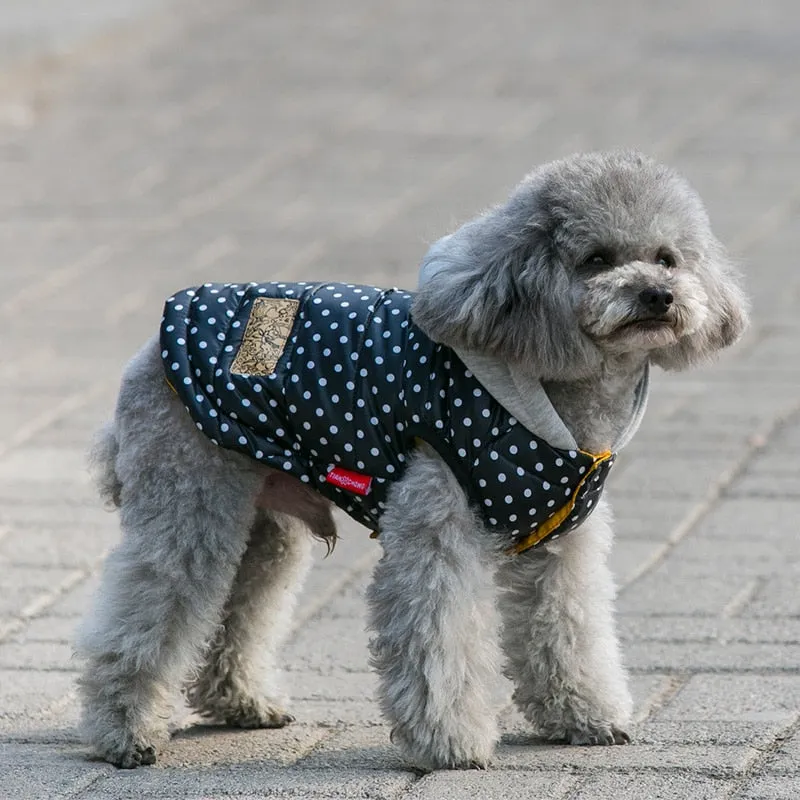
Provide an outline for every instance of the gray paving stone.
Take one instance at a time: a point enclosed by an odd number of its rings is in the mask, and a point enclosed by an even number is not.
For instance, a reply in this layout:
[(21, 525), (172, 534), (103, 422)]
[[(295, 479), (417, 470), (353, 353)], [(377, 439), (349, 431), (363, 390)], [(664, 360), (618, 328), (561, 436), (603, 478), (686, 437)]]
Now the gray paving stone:
[(34, 748), (27, 744), (0, 742), (0, 768), (2, 772), (2, 796), (16, 800), (40, 800), (51, 797), (72, 797), (113, 772), (115, 768), (105, 764), (87, 762), (79, 748), (71, 746), (40, 745)]
[(46, 525), (32, 527), (12, 525), (13, 534), (0, 540), (0, 563), (6, 563), (13, 566), (40, 569), (54, 566), (84, 570), (94, 567), (100, 554), (114, 541), (115, 532), (111, 531), (105, 527), (98, 528), (86, 525), (82, 526), (82, 538), (79, 545), (71, 537), (65, 536), (63, 526), (57, 527)]
[(609, 488), (615, 496), (624, 497), (631, 495), (639, 497), (645, 492), (648, 497), (667, 498), (703, 498), (732, 465), (729, 457), (719, 455), (706, 457), (694, 456), (689, 459), (685, 457), (671, 457), (664, 454), (654, 463), (650, 453), (643, 455), (636, 455), (627, 459), (622, 469), (612, 471), (609, 480)]
[(3, 564), (3, 583), (5, 591), (0, 596), (0, 616), (17, 616), (56, 595), (60, 586), (71, 585), (81, 572), (73, 569), (49, 566), (47, 568), (19, 566)]
[(576, 787), (578, 780), (575, 776), (561, 774), (557, 771), (547, 772), (533, 771), (506, 772), (490, 770), (486, 772), (472, 772), (456, 773), (442, 772), (424, 776), (407, 796), (416, 800), (471, 800), (476, 797), (495, 798), (506, 798), (510, 800), (528, 800), (532, 798), (556, 797), (560, 798), (568, 796), (570, 791)]
[(764, 541), (773, 541), (777, 547), (783, 546), (786, 538), (787, 520), (795, 519), (800, 512), (800, 501), (784, 498), (772, 499), (768, 502), (757, 502), (752, 499), (738, 498), (727, 499), (715, 506), (707, 516), (698, 523), (697, 533), (712, 538), (743, 539), (755, 544)]
[(522, 769), (532, 761), (545, 769), (567, 769), (580, 772), (594, 772), (602, 770), (623, 771), (633, 769), (651, 770), (656, 769), (690, 771), (717, 777), (729, 777), (744, 773), (760, 754), (758, 749), (748, 746), (722, 746), (666, 744), (632, 744), (628, 746), (604, 748), (588, 748), (537, 744), (533, 739), (530, 744), (504, 744), (499, 747), (493, 764), (498, 769)]
[(390, 741), (390, 728), (385, 725), (366, 727), (349, 727), (328, 737), (310, 754), (303, 758), (301, 765), (304, 768), (321, 769), (409, 769), (413, 766), (403, 759), (399, 751)]
[(0, 522), (10, 527), (24, 531), (28, 529), (47, 531), (68, 529), (73, 530), (86, 525), (104, 528), (110, 531), (108, 514), (98, 506), (64, 504), (64, 506), (48, 505), (37, 502), (33, 502), (25, 505), (5, 505), (0, 513)]
[(800, 774), (800, 737), (795, 730), (793, 735), (789, 738), (780, 740), (777, 748), (769, 761), (768, 770), (773, 773), (792, 775), (796, 777)]
[(81, 797), (93, 800), (106, 800), (132, 796), (164, 799), (177, 797), (194, 798), (247, 796), (254, 797), (339, 798), (365, 797), (382, 800), (396, 797), (415, 782), (416, 776), (410, 772), (367, 770), (352, 770), (344, 774), (337, 770), (316, 770), (297, 768), (271, 768), (256, 764), (226, 764), (208, 768), (142, 769), (131, 772), (117, 771), (85, 790)]
[(609, 773), (589, 778), (570, 796), (570, 800), (606, 800), (612, 796), (618, 800), (673, 800), (677, 798), (691, 798), (691, 800), (724, 800), (735, 785), (732, 781), (715, 778), (703, 778), (695, 776), (669, 772), (653, 774), (635, 772), (626, 774)]
[(71, 662), (74, 649), (70, 643), (52, 642), (8, 642), (0, 643), (0, 670), (9, 669), (28, 669), (76, 671), (79, 664)]
[(281, 729), (251, 730), (234, 729), (200, 724), (182, 731), (172, 737), (158, 758), (158, 765), (163, 768), (204, 768), (234, 763), (262, 765), (266, 767), (285, 766), (295, 763), (330, 735), (330, 731), (314, 726), (293, 724)]
[(365, 589), (370, 579), (369, 574), (362, 574), (360, 578), (347, 586), (336, 595), (336, 601), (321, 609), (318, 614), (318, 620), (346, 620), (350, 625), (366, 629), (366, 612)]
[(800, 786), (800, 780), (795, 776), (765, 775), (754, 778), (748, 782), (735, 796), (737, 800), (796, 800)]
[(620, 594), (618, 605), (621, 613), (675, 615), (710, 615), (719, 614), (738, 593), (744, 580), (737, 585), (728, 576), (713, 574), (705, 576), (703, 580), (671, 574), (671, 564), (668, 563), (646, 577), (627, 587)]
[(48, 745), (66, 745), (79, 746), (88, 754), (81, 736), (75, 725), (78, 713), (77, 702), (59, 702), (57, 712), (49, 712), (41, 717), (18, 717), (4, 720), (2, 736), (4, 743), (26, 745), (30, 752), (38, 752), (41, 747)]
[(324, 674), (315, 671), (286, 669), (284, 685), (292, 698), (306, 700), (321, 700), (332, 701), (347, 700), (370, 701), (374, 698), (377, 682), (373, 672), (339, 672)]
[(781, 616), (796, 617), (800, 614), (800, 598), (797, 591), (798, 581), (796, 570), (792, 569), (788, 575), (769, 575), (760, 582), (752, 597), (742, 610), (742, 616), (772, 618)]
[(655, 718), (659, 720), (714, 720), (712, 719), (752, 722), (784, 721), (793, 719), (800, 700), (800, 675), (764, 675), (694, 675), (666, 707), (656, 714)]
[(77, 618), (82, 617), (88, 610), (99, 583), (98, 575), (93, 575), (77, 583), (70, 589), (59, 596), (58, 603), (47, 609), (47, 614), (56, 618), (61, 618), (65, 625), (77, 625)]
[(315, 724), (322, 727), (336, 728), (345, 725), (357, 723), (366, 726), (384, 725), (386, 721), (377, 704), (372, 700), (321, 700), (292, 698), (289, 709), (301, 724)]
[(758, 537), (756, 533), (751, 539), (706, 536), (701, 522), (698, 529), (681, 541), (670, 556), (670, 573), (689, 577), (702, 577), (712, 572), (720, 572), (731, 576), (731, 581), (738, 583), (741, 576), (763, 576), (768, 581), (800, 557), (800, 543), (794, 540), (786, 541), (778, 537)]
[[(86, 478), (81, 482), (87, 485), (89, 480), (86, 474), (86, 460), (85, 447), (77, 448), (66, 448), (62, 446), (35, 448), (31, 447), (8, 454), (0, 464), (0, 480), (5, 486), (11, 481), (28, 481), (43, 484), (48, 484), (65, 477), (74, 480), (79, 476)], [(40, 484), (40, 495), (46, 495)]]
[(797, 644), (800, 640), (800, 620), (786, 617), (730, 618), (686, 616), (651, 616), (624, 614), (617, 617), (618, 629), (623, 640), (641, 642), (710, 642), (780, 643)]
[(800, 473), (784, 469), (780, 471), (770, 472), (766, 471), (752, 472), (745, 474), (734, 483), (727, 492), (727, 496), (736, 497), (793, 498), (800, 499)]
[(738, 720), (668, 720), (654, 719), (635, 725), (635, 742), (643, 744), (666, 744), (719, 746), (736, 745), (745, 745), (757, 749), (762, 749), (776, 741), (786, 730), (785, 720), (754, 722)]
[(643, 494), (637, 497), (632, 495), (618, 496), (611, 490), (609, 496), (614, 514), (614, 526), (619, 542), (615, 549), (624, 551), (628, 540), (638, 541), (645, 540), (663, 543), (684, 519), (691, 508), (685, 501), (678, 501), (674, 498), (661, 498)]
[(638, 574), (642, 564), (646, 563), (660, 554), (662, 549), (662, 543), (644, 539), (634, 539), (620, 536), (617, 545), (612, 549), (609, 559), (609, 563), (618, 585), (624, 585), (634, 578)]
[(286, 658), (290, 660), (294, 669), (310, 670), (323, 674), (328, 674), (343, 670), (350, 672), (367, 672), (369, 668), (368, 663), (368, 644), (369, 636), (360, 622), (347, 618), (342, 619), (317, 619), (309, 621), (285, 649)]
[(37, 716), (54, 704), (62, 700), (74, 687), (75, 675), (71, 673), (29, 669), (25, 670), (9, 669), (1, 668), (0, 673), (0, 731), (15, 721)]
[(625, 648), (626, 663), (631, 670), (662, 672), (666, 671), (695, 672), (733, 671), (740, 672), (779, 671), (794, 672), (800, 660), (800, 644), (775, 643), (709, 642), (659, 642), (650, 641), (628, 643)]
[(73, 620), (66, 621), (61, 617), (46, 615), (25, 621), (24, 626), (17, 632), (8, 637), (8, 641), (22, 643), (45, 642), (49, 643), (70, 644), (74, 639), (77, 622)]

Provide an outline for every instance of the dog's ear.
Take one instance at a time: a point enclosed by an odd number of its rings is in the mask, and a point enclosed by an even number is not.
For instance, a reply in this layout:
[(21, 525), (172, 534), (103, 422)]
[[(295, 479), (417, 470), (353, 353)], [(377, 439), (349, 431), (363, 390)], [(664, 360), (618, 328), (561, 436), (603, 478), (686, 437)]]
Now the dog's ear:
[(696, 259), (696, 275), (702, 282), (707, 297), (706, 306), (707, 315), (702, 325), (693, 333), (685, 337), (674, 346), (653, 353), (653, 361), (663, 368), (672, 370), (681, 369), (711, 358), (720, 350), (733, 344), (741, 338), (749, 323), (749, 303), (741, 287), (738, 273), (719, 242), (712, 237), (709, 244)]
[(412, 307), (412, 319), (430, 338), (454, 348), (494, 356), (505, 361), (522, 363), (541, 378), (565, 378), (586, 373), (599, 357), (595, 348), (578, 328), (568, 275), (559, 261), (550, 233), (551, 225), (539, 201), (537, 185), (531, 181), (521, 185), (507, 203), (492, 209), (436, 242), (429, 250), (422, 263), (419, 291)]

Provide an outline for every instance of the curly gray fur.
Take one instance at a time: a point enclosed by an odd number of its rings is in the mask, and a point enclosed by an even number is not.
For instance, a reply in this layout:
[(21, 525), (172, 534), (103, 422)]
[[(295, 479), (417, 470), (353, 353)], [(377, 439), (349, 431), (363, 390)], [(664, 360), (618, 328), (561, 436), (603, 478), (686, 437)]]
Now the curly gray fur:
[[(679, 370), (738, 340), (746, 324), (746, 304), (733, 269), (720, 243), (713, 235), (701, 199), (677, 173), (634, 152), (583, 154), (542, 166), (525, 178), (504, 204), (495, 207), (433, 245), (421, 267), (428, 276), (413, 305), (415, 321), (434, 339), (456, 348), (489, 353), (502, 360), (521, 363), (540, 378), (563, 381), (593, 376), (607, 359), (606, 345), (590, 327), (608, 299), (627, 304), (630, 313), (636, 313), (636, 288), (656, 281), (676, 289), (688, 304), (700, 288), (696, 302), (706, 311), (696, 328), (685, 325), (671, 344), (651, 350), (654, 363)], [(587, 270), (587, 260), (599, 253), (610, 267), (628, 267), (625, 281), (617, 270)], [(675, 257), (675, 267), (657, 269), (656, 259), (662, 249)]]
[[(183, 685), (197, 710), (236, 725), (276, 726), (292, 721), (277, 690), (277, 654), (307, 562), (308, 542), (301, 527), (332, 543), (335, 533), (329, 505), (301, 483), (207, 442), (165, 384), (157, 343), (153, 340), (132, 361), (125, 373), (114, 421), (99, 435), (92, 454), (101, 497), (120, 508), (123, 541), (108, 559), (93, 612), (85, 621), (78, 650), (87, 662), (80, 683), (86, 737), (101, 756), (125, 768), (154, 762), (166, 732), (170, 696)], [(635, 153), (584, 154), (540, 167), (523, 181), (508, 200), (435, 243), (423, 262), (423, 283), (412, 310), (416, 321), (433, 339), (502, 367), (489, 373), (511, 375), (518, 391), (541, 385), (580, 447), (594, 451), (611, 447), (629, 423), (637, 387), (647, 363), (678, 370), (710, 357), (739, 338), (747, 323), (747, 307), (734, 271), (695, 192), (676, 173)], [(393, 489), (380, 528), (384, 553), (369, 591), (372, 662), (379, 675), (380, 704), (393, 725), (393, 739), (413, 762), (424, 769), (485, 767), (498, 734), (488, 691), (503, 653), (519, 707), (541, 734), (576, 744), (625, 743), (632, 704), (613, 624), (614, 585), (605, 560), (613, 537), (608, 512), (602, 507), (570, 536), (512, 559), (482, 526), (460, 484), (435, 452), (423, 444)]]

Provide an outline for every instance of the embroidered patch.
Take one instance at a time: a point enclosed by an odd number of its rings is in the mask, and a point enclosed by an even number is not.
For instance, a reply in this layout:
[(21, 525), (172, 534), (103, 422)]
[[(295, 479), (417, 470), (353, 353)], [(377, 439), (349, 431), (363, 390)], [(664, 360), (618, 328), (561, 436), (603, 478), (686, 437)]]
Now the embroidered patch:
[(273, 372), (283, 352), (292, 329), (299, 305), (299, 300), (276, 298), (255, 298), (240, 348), (231, 366), (231, 373), (249, 375), (266, 376)]

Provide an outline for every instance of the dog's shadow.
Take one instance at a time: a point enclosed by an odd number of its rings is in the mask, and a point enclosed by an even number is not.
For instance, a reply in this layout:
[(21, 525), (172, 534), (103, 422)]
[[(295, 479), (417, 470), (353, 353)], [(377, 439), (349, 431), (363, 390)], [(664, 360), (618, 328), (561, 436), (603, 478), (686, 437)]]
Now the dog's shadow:
[(388, 726), (363, 726), (308, 724), (297, 723), (281, 728), (246, 729), (204, 722), (197, 722), (178, 729), (173, 734), (169, 744), (159, 757), (159, 764), (166, 767), (177, 766), (242, 763), (255, 761), (281, 768), (293, 766), (303, 769), (368, 769), (416, 771), (413, 766), (403, 760), (397, 748), (390, 743)]
[[(279, 729), (243, 729), (224, 725), (200, 722), (176, 731), (159, 761), (163, 766), (258, 761), (285, 767), (291, 765), (307, 769), (397, 770), (425, 774), (403, 758), (399, 749), (390, 741), (389, 728), (380, 724), (370, 726), (295, 724)], [(492, 762), (496, 765), (509, 759), (515, 761), (534, 751), (570, 748), (566, 742), (554, 742), (526, 732), (507, 732), (502, 735)]]
[(565, 742), (549, 740), (534, 734), (529, 734), (518, 732), (513, 733), (506, 733), (501, 736), (499, 743), (500, 746), (525, 748), (536, 747), (549, 747), (565, 745)]

